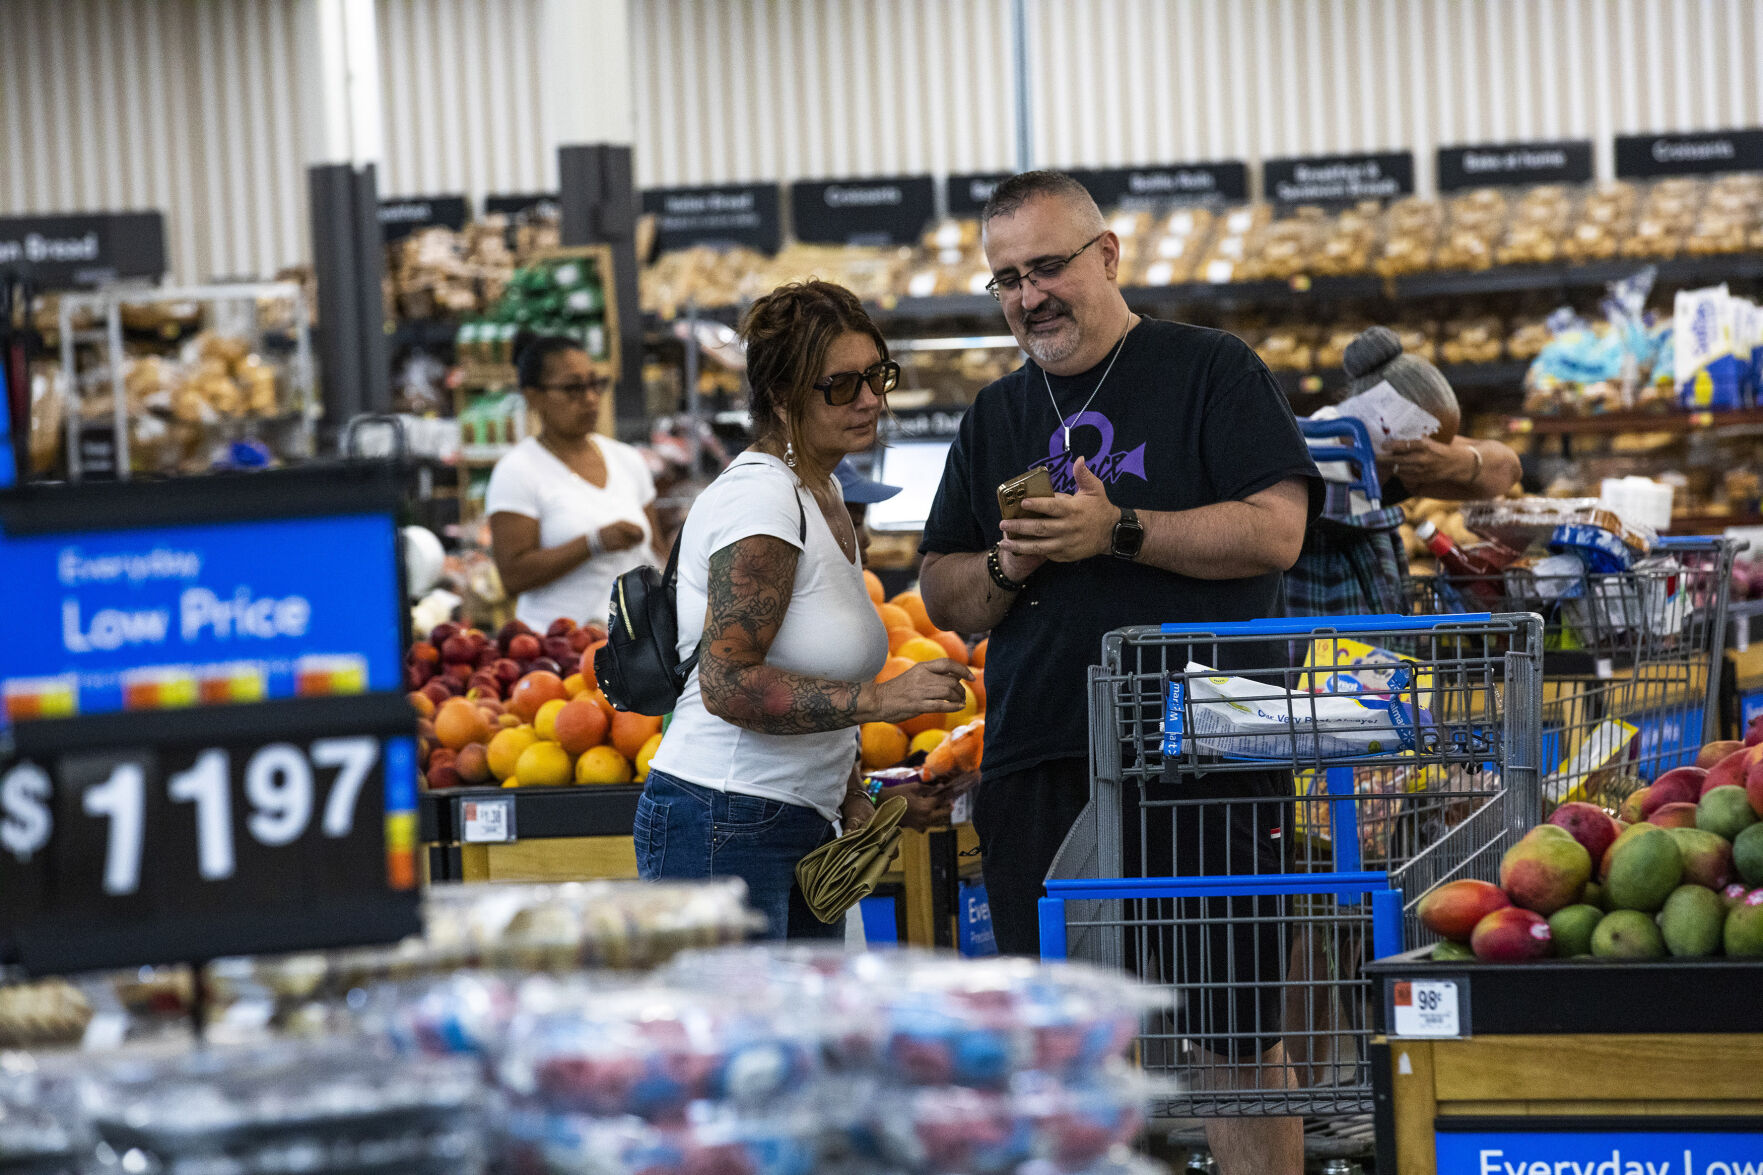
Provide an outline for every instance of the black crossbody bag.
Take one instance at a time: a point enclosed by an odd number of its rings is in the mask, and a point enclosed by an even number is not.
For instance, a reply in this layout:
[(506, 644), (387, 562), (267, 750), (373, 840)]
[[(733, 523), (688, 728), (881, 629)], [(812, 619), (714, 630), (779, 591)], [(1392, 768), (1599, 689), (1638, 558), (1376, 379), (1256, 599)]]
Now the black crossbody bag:
[[(664, 573), (646, 564), (618, 576), (610, 594), (608, 639), (595, 654), (594, 667), (600, 688), (616, 709), (657, 717), (672, 713), (699, 658), (701, 649), (682, 661), (678, 653), (677, 571), (682, 528), (673, 545)], [(796, 497), (800, 516), (799, 541), (806, 543), (806, 513), (797, 492)]]

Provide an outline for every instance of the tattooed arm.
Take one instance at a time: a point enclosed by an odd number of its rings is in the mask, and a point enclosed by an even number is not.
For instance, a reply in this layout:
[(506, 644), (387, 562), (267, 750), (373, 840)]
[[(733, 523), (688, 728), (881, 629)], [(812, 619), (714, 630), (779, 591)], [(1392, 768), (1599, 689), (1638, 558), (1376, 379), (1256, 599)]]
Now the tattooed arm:
[(712, 554), (709, 563), (707, 613), (698, 672), (704, 706), (712, 714), (742, 728), (770, 734), (796, 734), (840, 730), (871, 721), (899, 721), (925, 712), (953, 712), (965, 704), (962, 682), (972, 677), (966, 669), (947, 659), (925, 663), (883, 684), (837, 681), (790, 672), (770, 665), (764, 660), (790, 605), (799, 551), (776, 537), (757, 535), (740, 540)]

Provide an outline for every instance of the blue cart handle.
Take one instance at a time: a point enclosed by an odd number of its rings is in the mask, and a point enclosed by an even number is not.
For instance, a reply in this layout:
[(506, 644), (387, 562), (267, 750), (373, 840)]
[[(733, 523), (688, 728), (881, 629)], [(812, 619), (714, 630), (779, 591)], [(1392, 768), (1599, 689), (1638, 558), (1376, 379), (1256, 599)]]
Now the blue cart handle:
[(1378, 615), (1284, 618), (1220, 624), (1163, 624), (1160, 630), (1164, 635), (1227, 636), (1304, 635), (1335, 633), (1402, 631), (1428, 631), (1456, 624), (1487, 623), (1494, 617), (1491, 612), (1425, 616)]
[(1388, 873), (1380, 871), (1354, 872), (1192, 876), (1152, 878), (1062, 879), (1045, 881), (1047, 896), (1066, 900), (1112, 900), (1140, 898), (1210, 897), (1361, 893), (1391, 888)]

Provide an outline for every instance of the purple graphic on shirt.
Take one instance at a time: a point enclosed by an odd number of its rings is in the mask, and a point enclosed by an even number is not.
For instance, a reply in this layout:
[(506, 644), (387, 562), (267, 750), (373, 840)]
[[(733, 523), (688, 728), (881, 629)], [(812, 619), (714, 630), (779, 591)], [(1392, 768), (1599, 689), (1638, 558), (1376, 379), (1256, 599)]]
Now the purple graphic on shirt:
[[(1051, 434), (1048, 460), (1044, 463), (1056, 492), (1074, 493), (1077, 485), (1072, 470), (1075, 457), (1083, 456), (1090, 471), (1106, 484), (1112, 484), (1125, 474), (1131, 474), (1147, 482), (1144, 460), (1146, 445), (1142, 443), (1132, 450), (1114, 451), (1114, 427), (1109, 419), (1099, 411), (1085, 411), (1068, 418)], [(1099, 433), (1100, 441), (1093, 455), (1078, 451), (1077, 431), (1086, 425)], [(1065, 451), (1065, 437), (1067, 428), (1073, 433), (1072, 452)]]

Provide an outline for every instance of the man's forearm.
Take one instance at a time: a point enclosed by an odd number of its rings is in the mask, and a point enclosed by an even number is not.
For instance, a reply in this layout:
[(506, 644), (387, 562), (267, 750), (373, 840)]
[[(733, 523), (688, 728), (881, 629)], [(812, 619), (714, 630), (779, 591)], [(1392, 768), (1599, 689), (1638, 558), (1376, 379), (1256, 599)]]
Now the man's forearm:
[(1005, 590), (993, 581), (987, 570), (987, 552), (963, 552), (927, 556), (920, 574), (921, 593), (930, 619), (940, 628), (963, 633), (987, 632), (1002, 621), (1019, 594)]
[(1301, 523), (1294, 532), (1290, 518), (1247, 501), (1229, 501), (1183, 511), (1138, 511), (1146, 535), (1137, 562), (1197, 579), (1214, 580), (1239, 579), (1287, 570), (1297, 559), (1304, 538)]

